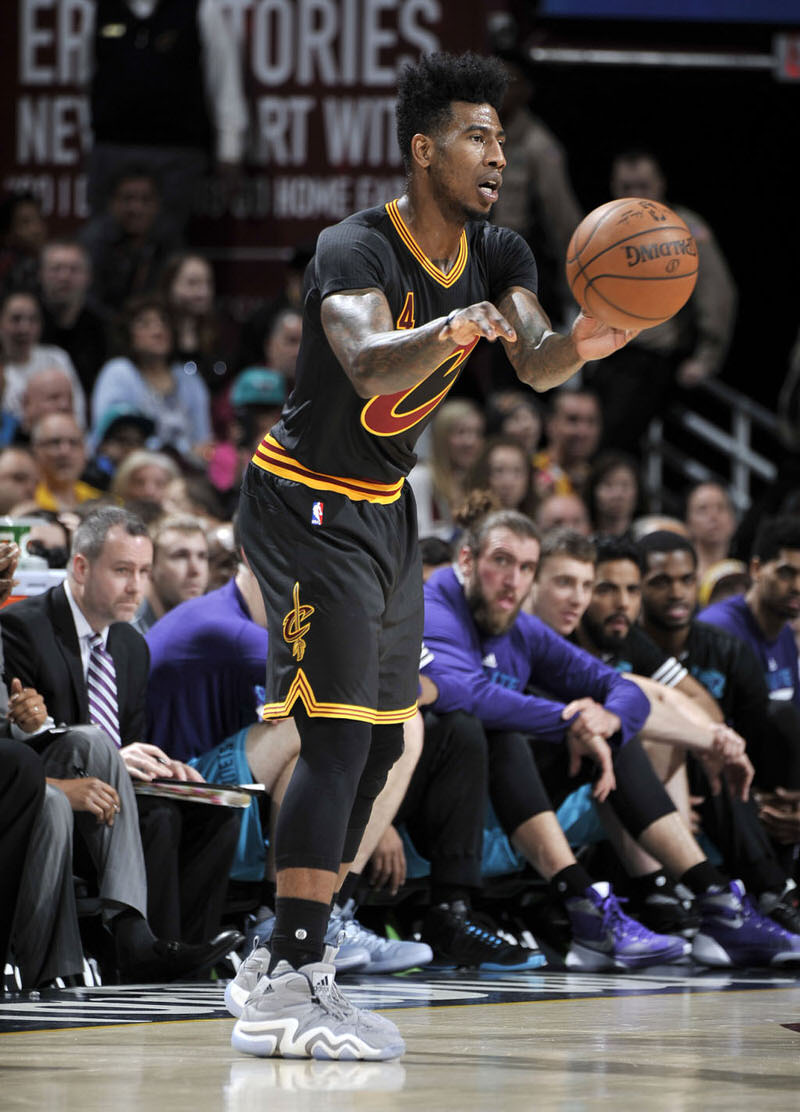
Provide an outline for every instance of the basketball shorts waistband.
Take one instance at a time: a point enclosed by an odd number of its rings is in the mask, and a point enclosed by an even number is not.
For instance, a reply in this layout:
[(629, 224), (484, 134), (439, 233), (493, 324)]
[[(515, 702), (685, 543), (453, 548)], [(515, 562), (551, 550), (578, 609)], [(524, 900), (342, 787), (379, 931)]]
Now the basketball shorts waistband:
[(393, 503), (399, 499), (405, 479), (401, 478), (390, 484), (331, 475), (314, 471), (293, 458), (272, 436), (266, 435), (252, 457), (252, 462), (264, 471), (302, 484), (312, 489), (330, 491), (341, 494), (353, 501), (365, 501), (382, 504)]

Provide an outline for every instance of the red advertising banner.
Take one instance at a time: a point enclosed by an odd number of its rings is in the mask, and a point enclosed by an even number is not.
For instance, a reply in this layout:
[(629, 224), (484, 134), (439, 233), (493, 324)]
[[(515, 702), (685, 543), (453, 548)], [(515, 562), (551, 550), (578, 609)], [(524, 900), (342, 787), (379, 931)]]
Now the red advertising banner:
[[(268, 294), (279, 282), (283, 263), (295, 245), (310, 242), (323, 227), (357, 210), (392, 198), (402, 190), (402, 170), (396, 145), (393, 116), (396, 75), (401, 64), (431, 50), (484, 50), (487, 4), (477, 0), (463, 0), (457, 5), (438, 0), (218, 0), (238, 39), (250, 124), (246, 165), (238, 182), (212, 177), (200, 184), (190, 234), (193, 246), (206, 251), (215, 264), (220, 292), (244, 297)], [(0, 128), (7, 139), (0, 149), (0, 184), (3, 190), (32, 189), (41, 199), (51, 234), (71, 233), (87, 216), (85, 161), (92, 140), (86, 84), (89, 69), (85, 31), (92, 13), (92, 0), (8, 0), (4, 6), (0, 84)]]

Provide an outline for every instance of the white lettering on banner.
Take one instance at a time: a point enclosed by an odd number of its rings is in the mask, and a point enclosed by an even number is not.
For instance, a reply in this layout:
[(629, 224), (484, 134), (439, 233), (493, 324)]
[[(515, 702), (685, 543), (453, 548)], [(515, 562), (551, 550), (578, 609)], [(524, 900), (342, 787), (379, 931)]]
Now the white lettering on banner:
[[(328, 87), (361, 85), (390, 88), (395, 84), (398, 64), (439, 48), (439, 38), (431, 28), (442, 16), (441, 0), (222, 0), (222, 5), (238, 34), (244, 35), (244, 12), (252, 12), (252, 34), (249, 46), (251, 71), (259, 82), (270, 87), (282, 86), (292, 81), (301, 86), (317, 84)], [(399, 59), (396, 52), (407, 49)]]
[(351, 178), (347, 176), (317, 177), (280, 177), (273, 182), (273, 215), (278, 218), (301, 219), (316, 219), (323, 218), (339, 220), (347, 216), (352, 210)]
[[(23, 85), (79, 84), (85, 80), (88, 62), (83, 47), (85, 43), (84, 30), (92, 16), (92, 0), (19, 0), (20, 30), (20, 80)], [(52, 61), (46, 62), (43, 55), (51, 57)]]
[(396, 142), (394, 124), (394, 98), (386, 97), (325, 97), (322, 102), (327, 154), (328, 161), (334, 165), (349, 164), (355, 166), (363, 165), (400, 164), (400, 153)]
[(21, 96), (17, 102), (16, 159), (23, 166), (29, 163), (65, 166), (77, 164), (89, 145), (89, 111), (86, 97), (78, 95), (60, 95), (56, 96)]
[(280, 166), (291, 165), (303, 165), (307, 162), (308, 140), (308, 115), (317, 103), (311, 96), (272, 96), (260, 98), (258, 105), (258, 134), (255, 160), (262, 163), (274, 163)]

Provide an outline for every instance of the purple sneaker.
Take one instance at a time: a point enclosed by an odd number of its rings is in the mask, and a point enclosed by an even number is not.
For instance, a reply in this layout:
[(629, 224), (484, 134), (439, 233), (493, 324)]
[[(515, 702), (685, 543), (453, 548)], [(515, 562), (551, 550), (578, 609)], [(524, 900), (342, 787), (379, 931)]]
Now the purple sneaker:
[(564, 902), (572, 929), (572, 943), (563, 962), (568, 969), (592, 971), (630, 969), (680, 961), (690, 953), (690, 943), (682, 937), (654, 933), (622, 911), (618, 900), (607, 882), (596, 882), (587, 889), (582, 897), (571, 897)]
[(700, 932), (693, 941), (693, 957), (699, 962), (713, 966), (774, 966), (800, 962), (800, 936), (785, 929), (774, 920), (757, 910), (746, 894), (742, 881), (734, 880), (724, 889), (712, 889), (695, 900), (703, 920)]

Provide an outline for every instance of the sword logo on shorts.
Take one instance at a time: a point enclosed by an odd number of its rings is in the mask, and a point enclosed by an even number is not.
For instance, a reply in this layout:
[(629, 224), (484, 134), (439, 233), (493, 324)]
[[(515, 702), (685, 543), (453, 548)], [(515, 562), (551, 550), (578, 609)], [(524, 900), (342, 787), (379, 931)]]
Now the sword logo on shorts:
[(293, 590), (293, 609), (288, 612), (284, 618), (282, 628), (284, 640), (292, 646), (292, 654), (298, 661), (302, 661), (306, 647), (304, 637), (310, 629), (310, 618), (316, 610), (314, 606), (305, 604), (301, 605), (299, 599), (299, 582), (295, 582)]

